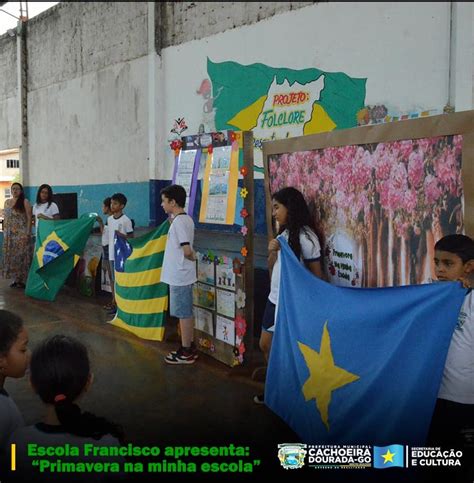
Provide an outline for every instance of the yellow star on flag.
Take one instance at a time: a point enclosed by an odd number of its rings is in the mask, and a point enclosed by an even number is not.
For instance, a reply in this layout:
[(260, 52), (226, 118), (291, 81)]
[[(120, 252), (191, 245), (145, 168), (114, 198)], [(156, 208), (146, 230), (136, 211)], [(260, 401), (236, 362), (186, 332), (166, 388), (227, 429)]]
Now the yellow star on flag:
[(329, 408), (333, 391), (359, 379), (359, 376), (351, 373), (342, 368), (335, 365), (331, 348), (331, 343), (326, 321), (323, 329), (323, 333), (319, 353), (302, 343), (298, 342), (298, 346), (304, 357), (307, 366), (311, 374), (304, 384), (302, 389), (306, 401), (315, 399), (317, 408), (328, 431), (329, 431)]
[(388, 449), (386, 453), (387, 454), (381, 455), (384, 459), (384, 464), (386, 464), (388, 462), (392, 462), (393, 464), (393, 458), (395, 454), (390, 452), (390, 449)]

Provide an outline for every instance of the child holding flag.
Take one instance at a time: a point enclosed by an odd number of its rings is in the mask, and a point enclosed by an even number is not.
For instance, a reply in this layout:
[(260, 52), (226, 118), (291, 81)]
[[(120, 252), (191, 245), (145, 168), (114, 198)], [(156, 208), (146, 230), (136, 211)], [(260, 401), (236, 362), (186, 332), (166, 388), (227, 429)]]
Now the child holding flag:
[(472, 290), (472, 276), (474, 272), (474, 240), (465, 235), (458, 234), (445, 236), (435, 244), (435, 274), (439, 281), (462, 281), (464, 286), (468, 289), (449, 348), (437, 401), (432, 420), (428, 439), (431, 444), (449, 447), (461, 446), (467, 439), (467, 432), (474, 433), (474, 296)]
[[(297, 258), (315, 275), (322, 279), (322, 270), (320, 260), (320, 253), (321, 249), (319, 239), (315, 232), (307, 204), (301, 192), (292, 187), (286, 187), (273, 194), (272, 201), (272, 213), (279, 228), (277, 233), (286, 239)], [(265, 308), (262, 325), (262, 330), (259, 344), (267, 362), (269, 357), (275, 324), (276, 309), (278, 302), (280, 278), (280, 268), (279, 255), (280, 245), (278, 239), (274, 239), (269, 242), (269, 262), (271, 273), (271, 291)], [(257, 404), (264, 404), (264, 395), (256, 395), (253, 400)]]

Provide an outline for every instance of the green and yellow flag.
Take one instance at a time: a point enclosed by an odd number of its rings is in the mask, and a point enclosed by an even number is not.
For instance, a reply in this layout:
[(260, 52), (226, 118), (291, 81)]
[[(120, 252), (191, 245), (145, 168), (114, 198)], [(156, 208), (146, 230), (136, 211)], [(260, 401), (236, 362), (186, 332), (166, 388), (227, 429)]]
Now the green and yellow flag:
[(168, 232), (170, 224), (166, 221), (157, 228), (147, 234), (137, 238), (127, 239), (115, 236), (115, 292), (117, 307), (117, 313), (111, 324), (127, 330), (144, 339), (162, 341), (164, 336), (164, 328), (166, 313), (168, 306), (168, 285), (161, 282), (161, 270)]
[(64, 220), (39, 220), (35, 249), (35, 255), (29, 271), (25, 292), (28, 296), (42, 300), (54, 301), (57, 294), (78, 261), (83, 251), (97, 216), (95, 213), (83, 215), (80, 219)]

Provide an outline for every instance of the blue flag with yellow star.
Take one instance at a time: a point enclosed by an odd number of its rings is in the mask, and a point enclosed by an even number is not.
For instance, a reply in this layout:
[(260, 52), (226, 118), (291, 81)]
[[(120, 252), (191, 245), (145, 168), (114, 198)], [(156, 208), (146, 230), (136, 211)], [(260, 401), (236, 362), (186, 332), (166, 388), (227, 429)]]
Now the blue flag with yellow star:
[(404, 467), (404, 446), (396, 444), (384, 447), (374, 446), (373, 451), (373, 462), (374, 468), (383, 469), (393, 467)]
[(317, 278), (299, 263), (285, 240), (280, 238), (281, 275), (279, 302), (266, 382), (265, 399), (267, 406), (284, 419), (305, 443), (366, 444), (384, 446), (396, 443), (419, 445), (424, 444), (437, 396), (450, 341), (466, 291), (456, 282), (450, 282), (400, 287), (363, 289), (333, 286)]

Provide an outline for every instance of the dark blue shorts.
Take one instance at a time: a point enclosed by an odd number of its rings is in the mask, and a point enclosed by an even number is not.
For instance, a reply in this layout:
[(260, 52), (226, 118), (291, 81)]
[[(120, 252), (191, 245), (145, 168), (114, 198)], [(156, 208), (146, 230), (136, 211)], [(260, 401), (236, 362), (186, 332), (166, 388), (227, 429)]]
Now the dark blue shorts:
[(275, 311), (276, 307), (274, 303), (267, 299), (267, 301), (264, 312), (262, 323), (262, 329), (268, 332), (273, 332), (274, 330), (275, 318)]

